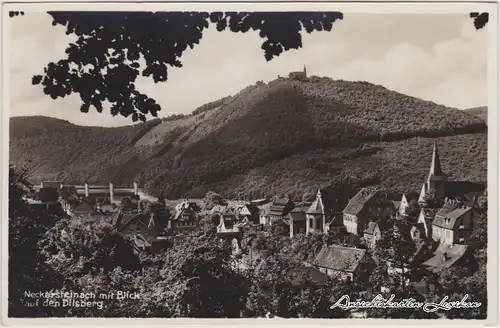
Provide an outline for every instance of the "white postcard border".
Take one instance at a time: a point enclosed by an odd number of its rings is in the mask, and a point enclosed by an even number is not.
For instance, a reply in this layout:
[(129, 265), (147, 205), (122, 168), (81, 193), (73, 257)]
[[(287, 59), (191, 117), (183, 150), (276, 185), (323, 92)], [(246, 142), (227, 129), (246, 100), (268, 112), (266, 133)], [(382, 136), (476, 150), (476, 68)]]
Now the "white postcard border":
[[(463, 0), (448, 3), (432, 0), (422, 3), (411, 1), (403, 3), (394, 1), (386, 2), (366, 1), (362, 3), (350, 2), (326, 3), (314, 2), (272, 3), (259, 0), (252, 3), (239, 3), (224, 1), (213, 3), (208, 1), (167, 3), (152, 2), (124, 2), (106, 3), (102, 0), (73, 3), (55, 0), (48, 3), (24, 0), (8, 3), (2, 0), (2, 66), (0, 72), (2, 79), (2, 90), (1, 94), (2, 104), (1, 127), (2, 137), (2, 170), (0, 195), (2, 220), (1, 256), (2, 270), (1, 298), (2, 326), (47, 326), (62, 325), (95, 326), (124, 325), (128, 326), (157, 325), (181, 326), (192, 325), (215, 326), (226, 325), (248, 325), (293, 326), (297, 325), (320, 326), (328, 325), (347, 326), (398, 325), (419, 326), (431, 324), (437, 326), (460, 326), (483, 325), (494, 326), (498, 325), (498, 240), (499, 226), (497, 222), (498, 214), (498, 157), (499, 127), (498, 114), (499, 41), (498, 3), (489, 1), (477, 1), (473, 3)], [(222, 11), (340, 11), (346, 13), (454, 13), (489, 12), (490, 16), (488, 26), (489, 40), (488, 79), (489, 83), (488, 110), (488, 194), (489, 200), (488, 219), (488, 320), (432, 320), (384, 319), (336, 319), (332, 321), (327, 319), (148, 319), (75, 318), (17, 319), (7, 317), (8, 212), (8, 190), (9, 88), (9, 60), (7, 51), (9, 39), (9, 24), (8, 11), (15, 9), (27, 12), (55, 10), (122, 11), (163, 10)]]

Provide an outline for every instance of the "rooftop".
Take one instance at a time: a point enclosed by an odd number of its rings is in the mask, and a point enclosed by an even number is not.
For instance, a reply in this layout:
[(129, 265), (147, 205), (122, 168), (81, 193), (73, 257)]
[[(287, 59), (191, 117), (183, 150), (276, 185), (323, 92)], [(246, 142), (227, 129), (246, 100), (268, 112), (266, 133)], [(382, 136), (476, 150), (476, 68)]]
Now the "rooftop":
[(348, 204), (345, 208), (343, 212), (348, 214), (357, 215), (363, 210), (367, 202), (371, 200), (378, 192), (379, 191), (373, 188), (363, 188), (350, 200)]
[(457, 244), (453, 245), (444, 244), (440, 244), (435, 252), (433, 257), (423, 263), (423, 265), (435, 268), (442, 269), (448, 268), (452, 266), (463, 257), (464, 257), (469, 249), (469, 245), (461, 245)]
[(327, 247), (325, 245), (317, 256), (315, 260), (315, 264), (319, 265), (319, 266), (336, 270), (343, 271), (351, 272), (356, 269), (366, 253), (365, 249), (346, 247), (335, 245), (331, 245)]
[(464, 215), (473, 209), (472, 207), (463, 205), (464, 204), (460, 202), (455, 200), (447, 200), (443, 207), (438, 211), (433, 221), (433, 225), (434, 225), (448, 229), (453, 229), (457, 220)]

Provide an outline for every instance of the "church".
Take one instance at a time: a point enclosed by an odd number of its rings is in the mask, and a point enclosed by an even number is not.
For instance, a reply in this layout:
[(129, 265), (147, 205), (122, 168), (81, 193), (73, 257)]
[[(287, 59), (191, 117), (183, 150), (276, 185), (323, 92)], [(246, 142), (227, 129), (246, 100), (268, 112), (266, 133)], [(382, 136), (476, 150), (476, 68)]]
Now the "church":
[(454, 199), (467, 204), (471, 205), (475, 198), (481, 196), (486, 189), (486, 183), (482, 182), (456, 181), (448, 181), (442, 169), (441, 162), (438, 150), (437, 141), (434, 144), (429, 172), (426, 181), (423, 183), (418, 201), (422, 207), (427, 207), (429, 200), (433, 200), (437, 204), (442, 205), (446, 199)]
[(469, 242), (469, 238), (473, 229), (475, 218), (475, 212), (478, 197), (483, 196), (486, 189), (486, 183), (463, 181), (448, 181), (442, 169), (437, 143), (434, 143), (434, 145), (429, 172), (426, 181), (423, 183), (418, 201), (421, 208), (418, 223), (423, 225), (426, 236), (442, 244), (465, 244)]

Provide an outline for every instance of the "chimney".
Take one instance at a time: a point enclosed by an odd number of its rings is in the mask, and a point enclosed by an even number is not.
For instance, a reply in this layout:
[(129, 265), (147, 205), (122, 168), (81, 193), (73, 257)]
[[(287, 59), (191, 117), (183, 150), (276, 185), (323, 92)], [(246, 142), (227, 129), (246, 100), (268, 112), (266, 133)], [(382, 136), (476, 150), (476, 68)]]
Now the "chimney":
[(134, 195), (138, 195), (138, 184), (139, 183), (135, 182), (133, 184)]
[(110, 202), (113, 202), (114, 200), (114, 189), (113, 184), (111, 181), (109, 184), (109, 188)]
[(85, 197), (89, 197), (89, 186), (87, 182), (85, 182)]

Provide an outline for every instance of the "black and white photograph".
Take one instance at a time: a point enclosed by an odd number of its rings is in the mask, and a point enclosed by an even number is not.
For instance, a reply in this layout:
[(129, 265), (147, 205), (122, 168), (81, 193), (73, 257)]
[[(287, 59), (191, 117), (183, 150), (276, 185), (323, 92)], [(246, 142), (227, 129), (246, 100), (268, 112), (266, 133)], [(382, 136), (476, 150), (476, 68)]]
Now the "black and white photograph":
[(11, 3), (3, 6), (2, 115), (3, 119), (2, 242), (2, 320), (29, 318), (121, 318), (260, 319), (259, 324), (282, 319), (450, 319), (489, 320), (497, 317), (496, 286), (487, 276), (497, 263), (496, 245), (488, 241), (490, 215), (498, 215), (488, 208), (488, 193), (494, 192), (487, 179), (496, 179), (496, 162), (497, 122), (498, 65), (495, 53), (498, 41), (497, 4), (415, 4), (414, 10), (388, 4), (258, 4), (144, 4), (79, 6), (61, 3), (50, 6)]

